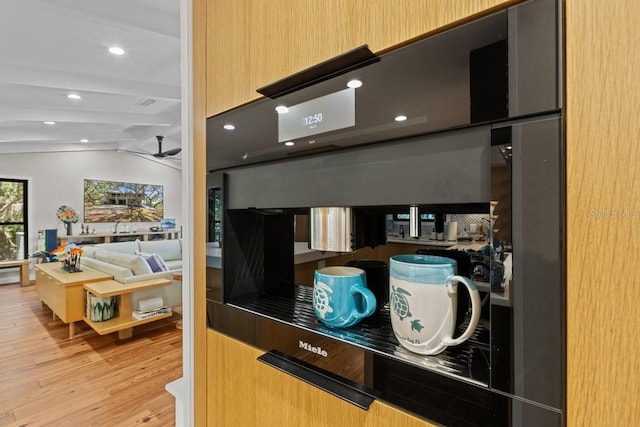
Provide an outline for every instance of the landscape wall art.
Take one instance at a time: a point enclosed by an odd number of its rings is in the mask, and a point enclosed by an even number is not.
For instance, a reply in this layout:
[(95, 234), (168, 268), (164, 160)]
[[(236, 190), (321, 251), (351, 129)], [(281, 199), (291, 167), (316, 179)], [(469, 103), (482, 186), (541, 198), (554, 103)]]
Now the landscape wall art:
[(84, 223), (111, 222), (159, 222), (163, 216), (163, 185), (130, 183), (111, 181), (84, 179)]

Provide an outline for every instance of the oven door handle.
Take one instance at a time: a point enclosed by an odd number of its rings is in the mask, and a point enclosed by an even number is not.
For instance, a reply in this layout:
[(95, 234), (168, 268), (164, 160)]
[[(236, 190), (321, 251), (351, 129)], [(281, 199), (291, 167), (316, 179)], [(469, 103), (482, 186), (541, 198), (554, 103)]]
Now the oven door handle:
[(257, 360), (325, 391), (350, 403), (362, 409), (367, 410), (378, 394), (375, 390), (371, 390), (356, 383), (341, 377), (275, 350), (272, 350), (256, 358)]

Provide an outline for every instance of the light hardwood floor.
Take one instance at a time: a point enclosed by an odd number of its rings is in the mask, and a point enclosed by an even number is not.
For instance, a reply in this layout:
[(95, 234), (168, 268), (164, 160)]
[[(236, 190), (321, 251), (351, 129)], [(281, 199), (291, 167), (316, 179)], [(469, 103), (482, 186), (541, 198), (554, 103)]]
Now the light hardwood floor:
[[(52, 312), (40, 302), (35, 292), (35, 286), (22, 287), (17, 284), (0, 285), (0, 426), (54, 426), (58, 427), (107, 426), (175, 426), (175, 399), (165, 390), (164, 385), (182, 376), (182, 332), (175, 327), (176, 317), (151, 323), (144, 329), (135, 327), (133, 338), (118, 341), (117, 334), (101, 336), (94, 333), (68, 340), (68, 327), (58, 319), (53, 320)], [(79, 322), (81, 331), (90, 330), (86, 324)]]

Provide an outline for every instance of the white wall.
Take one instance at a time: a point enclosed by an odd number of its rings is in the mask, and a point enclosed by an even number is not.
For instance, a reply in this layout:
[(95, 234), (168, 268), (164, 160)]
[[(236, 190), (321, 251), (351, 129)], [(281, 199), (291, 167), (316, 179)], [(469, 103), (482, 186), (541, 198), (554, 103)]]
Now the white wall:
[[(179, 230), (182, 223), (181, 186), (181, 170), (167, 166), (163, 162), (175, 166), (175, 160), (158, 161), (126, 153), (111, 151), (80, 151), (76, 152), (8, 154), (0, 154), (0, 177), (25, 179), (29, 180), (28, 187), (28, 215), (29, 227), (28, 252), (33, 254), (37, 249), (38, 230), (57, 228), (59, 235), (64, 233), (64, 227), (55, 215), (59, 206), (67, 205), (75, 209), (81, 217), (80, 221), (73, 225), (74, 234), (79, 233), (83, 215), (83, 199), (84, 179), (114, 180), (118, 181), (160, 185), (164, 185), (164, 217), (176, 219), (176, 225)], [(0, 272), (0, 283), (16, 282), (20, 279), (18, 272), (3, 268)], [(109, 232), (114, 223), (91, 223), (90, 227), (95, 228), (97, 232)], [(139, 231), (159, 223), (133, 223)]]

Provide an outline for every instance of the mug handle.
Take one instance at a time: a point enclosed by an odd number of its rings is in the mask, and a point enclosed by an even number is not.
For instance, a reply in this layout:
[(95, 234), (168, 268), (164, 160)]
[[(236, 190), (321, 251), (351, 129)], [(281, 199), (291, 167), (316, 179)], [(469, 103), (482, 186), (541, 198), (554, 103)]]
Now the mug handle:
[(360, 284), (354, 284), (351, 289), (351, 294), (355, 296), (357, 294), (362, 295), (364, 303), (364, 311), (360, 312), (357, 307), (353, 310), (353, 314), (355, 318), (362, 318), (372, 315), (376, 308), (377, 302), (375, 296), (368, 288)]
[[(464, 342), (472, 335), (476, 328), (480, 318), (481, 310), (481, 303), (478, 290), (475, 284), (469, 279), (463, 276), (453, 275), (448, 278), (448, 282), (453, 282), (454, 281), (465, 285), (469, 293), (471, 299), (472, 311), (470, 322), (466, 330), (457, 338), (448, 337), (443, 340), (442, 344), (448, 346), (458, 345)], [(451, 283), (446, 284), (450, 292), (454, 292)]]

